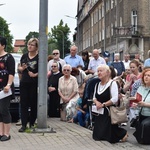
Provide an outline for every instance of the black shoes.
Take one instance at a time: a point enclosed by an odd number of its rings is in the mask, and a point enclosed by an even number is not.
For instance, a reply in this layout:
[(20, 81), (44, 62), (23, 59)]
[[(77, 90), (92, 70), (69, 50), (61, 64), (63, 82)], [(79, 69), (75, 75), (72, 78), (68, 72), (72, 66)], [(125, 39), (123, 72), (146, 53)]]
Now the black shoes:
[(10, 140), (11, 136), (9, 135), (10, 136), (3, 135), (2, 137), (1, 135), (0, 141), (6, 141)]
[(22, 126), (18, 131), (19, 132), (25, 132), (26, 128), (27, 127)]

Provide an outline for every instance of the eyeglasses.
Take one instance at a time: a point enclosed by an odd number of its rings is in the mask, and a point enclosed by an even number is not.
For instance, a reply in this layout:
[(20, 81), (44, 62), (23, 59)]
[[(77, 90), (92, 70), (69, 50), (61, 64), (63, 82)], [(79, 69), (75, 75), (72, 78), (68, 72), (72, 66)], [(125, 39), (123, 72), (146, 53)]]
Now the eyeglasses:
[(60, 53), (53, 53), (53, 55), (58, 55)]
[(67, 69), (62, 70), (65, 71), (69, 72), (71, 70)]
[(56, 68), (58, 66), (51, 66), (52, 68)]
[(28, 44), (28, 46), (37, 46), (33, 44), (32, 44)]

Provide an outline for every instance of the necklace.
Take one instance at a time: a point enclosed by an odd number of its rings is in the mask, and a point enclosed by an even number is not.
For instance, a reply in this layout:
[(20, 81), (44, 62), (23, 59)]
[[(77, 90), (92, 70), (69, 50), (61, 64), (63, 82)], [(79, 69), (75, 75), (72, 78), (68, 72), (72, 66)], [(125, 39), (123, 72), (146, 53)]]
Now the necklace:
[(105, 85), (101, 85), (101, 83), (99, 87), (99, 92), (102, 92), (105, 88), (107, 84), (107, 82)]
[(99, 93), (100, 92), (104, 91), (109, 80), (103, 85), (100, 83), (99, 89)]

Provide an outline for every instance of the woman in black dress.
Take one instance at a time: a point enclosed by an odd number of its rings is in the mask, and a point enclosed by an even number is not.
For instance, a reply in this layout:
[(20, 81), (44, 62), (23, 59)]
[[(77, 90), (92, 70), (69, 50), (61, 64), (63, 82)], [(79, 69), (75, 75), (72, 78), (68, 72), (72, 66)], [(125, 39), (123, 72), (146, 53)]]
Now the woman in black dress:
[[(109, 66), (105, 65), (100, 65), (97, 70), (98, 76), (101, 81), (95, 85), (95, 88), (93, 97), (93, 101), (96, 105), (97, 109), (104, 109), (104, 110), (103, 114), (99, 114), (98, 116), (95, 116), (94, 125), (93, 135), (93, 139), (98, 141), (99, 140), (103, 140), (107, 141), (111, 143), (115, 143), (120, 141), (125, 142), (128, 136), (126, 130), (119, 127), (118, 126), (117, 124), (113, 125), (111, 123), (111, 118), (110, 118), (108, 110), (111, 105), (115, 104), (118, 100), (118, 87), (115, 81), (112, 82), (111, 76), (111, 72)], [(110, 87), (111, 84), (111, 89)]]
[[(25, 132), (27, 126), (28, 120), (30, 124), (30, 127), (33, 127), (35, 123), (35, 121), (37, 117), (37, 96), (38, 78), (38, 39), (36, 38), (32, 38), (28, 41), (27, 46), (28, 52), (22, 55), (20, 62), (20, 66), (18, 68), (22, 75), (20, 82), (20, 95), (21, 113), (21, 118), (22, 126), (19, 130), (19, 132)], [(29, 113), (29, 109), (30, 107), (30, 111)]]
[(62, 73), (60, 73), (59, 68), (59, 63), (55, 62), (53, 62), (51, 68), (52, 66), (52, 73), (48, 80), (48, 89), (49, 97), (48, 112), (48, 116), (51, 117), (60, 117), (60, 97), (58, 93), (58, 81), (59, 79), (62, 75)]

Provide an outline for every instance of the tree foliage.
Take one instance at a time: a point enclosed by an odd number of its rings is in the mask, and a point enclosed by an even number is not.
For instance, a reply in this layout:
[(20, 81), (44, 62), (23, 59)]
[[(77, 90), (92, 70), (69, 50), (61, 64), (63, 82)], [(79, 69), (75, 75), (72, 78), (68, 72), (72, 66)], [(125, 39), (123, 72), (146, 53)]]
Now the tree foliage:
[(50, 40), (50, 45), (52, 44), (54, 47), (60, 50), (60, 55), (62, 59), (63, 57), (63, 48), (64, 50), (64, 57), (65, 55), (65, 54), (69, 53), (69, 49), (71, 44), (71, 41), (69, 39), (70, 29), (67, 24), (64, 24), (63, 20), (60, 20), (60, 21), (59, 25), (55, 26), (52, 29), (51, 27)]
[(51, 33), (49, 31), (48, 36), (48, 55), (52, 54), (52, 51), (57, 48), (56, 40), (53, 38)]
[(31, 32), (26, 36), (25, 41), (25, 48), (23, 49), (23, 53), (26, 53), (28, 51), (27, 48), (27, 44), (31, 37), (32, 38), (39, 38), (39, 33), (37, 32)]
[(10, 53), (11, 52), (13, 52), (12, 41), (13, 41), (13, 37), (14, 36), (10, 35), (9, 24), (7, 24), (6, 20), (4, 20), (1, 16), (0, 18), (0, 36), (5, 37), (7, 41), (6, 51)]

